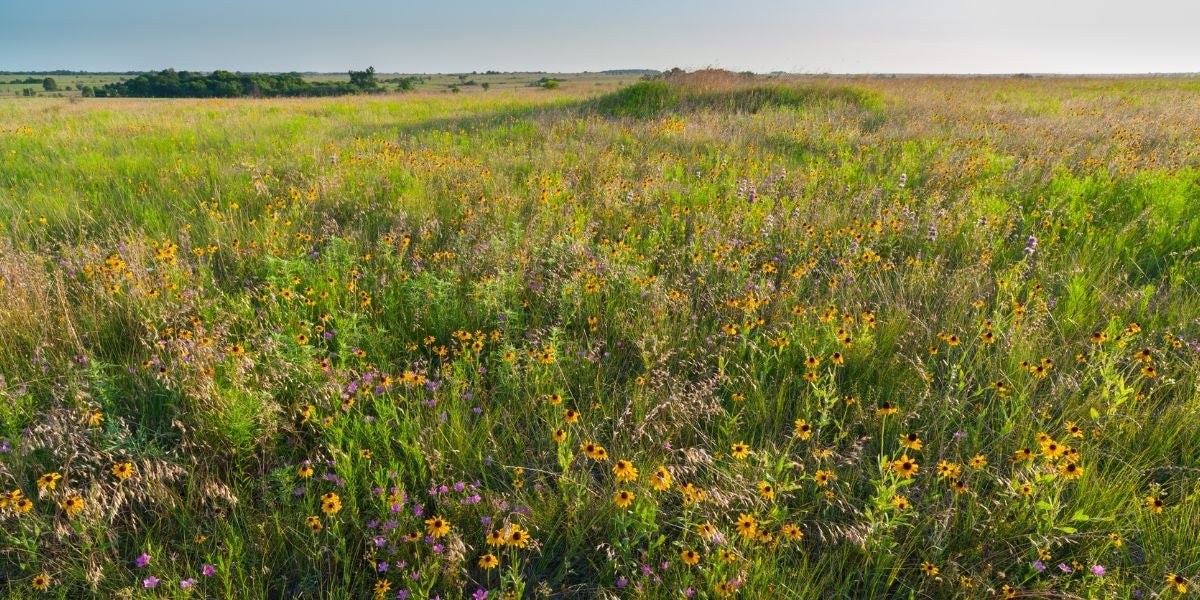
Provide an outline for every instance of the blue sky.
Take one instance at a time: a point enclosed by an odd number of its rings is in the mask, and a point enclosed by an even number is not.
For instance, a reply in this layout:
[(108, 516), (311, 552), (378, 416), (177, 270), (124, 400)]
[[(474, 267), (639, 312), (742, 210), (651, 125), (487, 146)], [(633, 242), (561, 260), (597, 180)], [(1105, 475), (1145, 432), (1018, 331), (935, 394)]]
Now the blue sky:
[(495, 70), (583, 71), (622, 68), (719, 67), (740, 70), (822, 73), (1001, 73), (1024, 72), (1095, 73), (1200, 72), (1200, 0), (1144, 0), (1137, 2), (1066, 0), (608, 0), (601, 2), (534, 0), (451, 0), (426, 2), (367, 0), (0, 0), (0, 70), (144, 70), (170, 67), (195, 70), (292, 71), (340, 71), (372, 65), (383, 72), (457, 72)]

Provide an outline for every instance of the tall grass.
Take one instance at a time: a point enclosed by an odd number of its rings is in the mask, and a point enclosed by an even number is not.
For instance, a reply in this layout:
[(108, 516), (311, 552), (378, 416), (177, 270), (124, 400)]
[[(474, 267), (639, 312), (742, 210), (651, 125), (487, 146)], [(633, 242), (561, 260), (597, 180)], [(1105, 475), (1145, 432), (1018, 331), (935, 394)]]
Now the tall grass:
[(588, 597), (1122, 597), (1194, 593), (1200, 556), (1200, 354), (1196, 255), (1199, 108), (1187, 80), (753, 79), (712, 71), (641, 82), (605, 96), (532, 90), (475, 96), (207, 101), (0, 101), (0, 493), (0, 587), (11, 597)]

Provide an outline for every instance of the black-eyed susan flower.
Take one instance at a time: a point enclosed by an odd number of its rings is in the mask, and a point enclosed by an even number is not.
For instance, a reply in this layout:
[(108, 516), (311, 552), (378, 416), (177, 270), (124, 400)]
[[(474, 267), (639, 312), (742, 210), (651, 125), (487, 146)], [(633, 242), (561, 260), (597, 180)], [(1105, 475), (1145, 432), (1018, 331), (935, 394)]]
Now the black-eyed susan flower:
[(901, 477), (907, 479), (915, 475), (919, 470), (919, 464), (905, 454), (900, 458), (892, 462), (892, 470)]
[(619, 482), (632, 482), (637, 480), (638, 476), (638, 469), (629, 461), (622, 459), (615, 461), (612, 471)]
[(773, 500), (775, 497), (775, 491), (774, 487), (770, 482), (762, 481), (757, 485), (760, 496), (767, 500)]
[(479, 557), (477, 564), (479, 567), (485, 570), (489, 570), (495, 568), (499, 563), (498, 558), (490, 552)]
[(563, 411), (563, 415), (564, 421), (568, 424), (573, 424), (578, 422), (579, 418), (579, 413), (572, 409), (568, 408)]
[(440, 538), (448, 534), (451, 529), (450, 523), (441, 517), (435, 516), (424, 521), (427, 527), (427, 531), (428, 535), (434, 538)]
[(314, 534), (320, 533), (324, 527), (319, 517), (314, 515), (306, 517), (305, 522), (306, 524)]
[(911, 433), (907, 434), (900, 437), (900, 443), (903, 447), (917, 451), (921, 450), (923, 446), (923, 443), (916, 431)]
[(560, 427), (552, 432), (551, 438), (557, 443), (561, 443), (566, 440), (567, 434), (565, 430)]
[(811, 437), (812, 431), (812, 427), (803, 419), (796, 419), (794, 425), (794, 436), (802, 440), (807, 440)]
[(794, 541), (802, 539), (804, 535), (801, 529), (794, 524), (788, 523), (781, 526), (781, 534), (789, 540)]
[(1059, 467), (1060, 474), (1067, 479), (1078, 479), (1083, 475), (1084, 471), (1083, 467), (1074, 462), (1066, 462)]
[(384, 598), (391, 589), (391, 584), (387, 579), (382, 579), (377, 581), (373, 588), (374, 594), (377, 599)]
[(672, 482), (672, 477), (669, 471), (663, 466), (659, 466), (652, 475), (650, 483), (652, 488), (657, 491), (665, 491), (671, 488)]
[(902, 495), (897, 494), (892, 497), (890, 502), (895, 509), (900, 511), (904, 511), (909, 509), (911, 505), (907, 497)]
[(529, 532), (516, 523), (514, 523), (509, 526), (505, 535), (505, 545), (510, 547), (521, 548), (526, 548), (531, 538)]
[(61, 506), (69, 518), (73, 518), (77, 514), (85, 508), (85, 501), (79, 495), (71, 495), (62, 501)]
[(1161, 514), (1163, 511), (1165, 503), (1162, 499), (1156, 496), (1148, 496), (1146, 499), (1146, 504), (1153, 514)]
[(62, 475), (56, 472), (52, 472), (41, 475), (36, 481), (37, 487), (44, 490), (54, 490), (58, 481), (62, 479)]
[(135, 474), (135, 468), (132, 463), (128, 462), (114, 464), (111, 469), (112, 474), (120, 480), (127, 480)]
[(928, 561), (923, 561), (921, 565), (922, 571), (928, 576), (932, 577), (938, 575), (940, 571), (938, 567), (934, 564)]
[(1166, 575), (1166, 583), (1170, 586), (1174, 588), (1176, 592), (1183, 594), (1188, 591), (1186, 581), (1184, 577), (1176, 573), (1170, 573)]
[(754, 517), (743, 513), (739, 515), (736, 525), (736, 529), (741, 536), (746, 539), (751, 539), (755, 537), (757, 533), (757, 522)]
[(837, 479), (836, 475), (833, 471), (821, 469), (816, 471), (813, 476), (814, 480), (819, 486), (824, 487), (828, 485), (832, 481)]
[(695, 551), (690, 549), (686, 549), (681, 552), (681, 558), (684, 563), (689, 566), (693, 566), (699, 563), (701, 559), (701, 555)]
[(33, 589), (40, 591), (45, 591), (50, 588), (52, 581), (49, 575), (43, 572), (35, 575), (31, 582)]
[(297, 475), (302, 479), (307, 479), (312, 477), (314, 471), (312, 467), (308, 465), (301, 465), (297, 470)]
[(487, 545), (490, 546), (496, 547), (505, 545), (507, 541), (507, 536), (503, 530), (492, 530), (487, 535), (485, 539)]
[(339, 496), (336, 493), (328, 492), (321, 497), (321, 509), (324, 514), (329, 515), (337, 514), (342, 508), (342, 503)]
[(986, 467), (988, 463), (986, 456), (981, 454), (975, 456), (970, 459), (969, 463), (970, 467), (977, 470)]
[(892, 415), (896, 414), (899, 410), (891, 403), (885, 400), (876, 410), (876, 414), (882, 416)]
[(750, 447), (743, 442), (732, 444), (731, 449), (731, 456), (736, 459), (744, 459), (750, 455)]
[(621, 508), (626, 508), (630, 506), (635, 498), (635, 494), (633, 492), (626, 490), (619, 490), (613, 495), (613, 500), (616, 505)]

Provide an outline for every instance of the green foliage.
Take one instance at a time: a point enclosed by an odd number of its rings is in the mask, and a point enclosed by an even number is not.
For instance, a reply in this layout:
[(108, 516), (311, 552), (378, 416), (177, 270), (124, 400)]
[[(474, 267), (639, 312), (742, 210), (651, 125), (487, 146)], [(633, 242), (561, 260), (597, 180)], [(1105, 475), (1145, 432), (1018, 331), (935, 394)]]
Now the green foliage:
[(155, 73), (145, 73), (121, 82), (105, 85), (97, 95), (109, 96), (177, 98), (182, 97), (207, 97), (224, 98), (250, 96), (257, 97), (298, 96), (330, 96), (380, 91), (373, 66), (363, 71), (349, 71), (350, 82), (315, 82), (306, 80), (298, 73), (275, 74), (255, 73), (234, 73), (218, 70), (208, 74), (168, 69)]

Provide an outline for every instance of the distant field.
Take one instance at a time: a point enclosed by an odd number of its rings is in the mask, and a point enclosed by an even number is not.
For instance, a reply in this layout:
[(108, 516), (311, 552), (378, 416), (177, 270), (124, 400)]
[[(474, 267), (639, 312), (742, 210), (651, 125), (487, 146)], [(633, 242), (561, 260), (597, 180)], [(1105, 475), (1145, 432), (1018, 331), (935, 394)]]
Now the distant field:
[(413, 92), (317, 99), (179, 100), (0, 98), (0, 588), (6, 597), (401, 598), (1153, 598), (1200, 594), (1200, 79), (1180, 78), (760, 78), (705, 72), (640, 83), (635, 76), (568, 76), (557, 90), (528, 87), (543, 75), (431, 76)]

